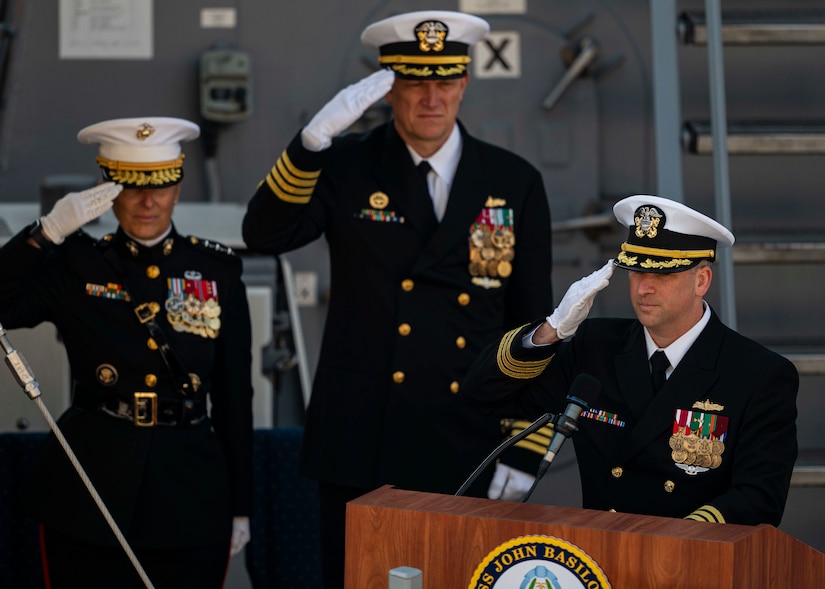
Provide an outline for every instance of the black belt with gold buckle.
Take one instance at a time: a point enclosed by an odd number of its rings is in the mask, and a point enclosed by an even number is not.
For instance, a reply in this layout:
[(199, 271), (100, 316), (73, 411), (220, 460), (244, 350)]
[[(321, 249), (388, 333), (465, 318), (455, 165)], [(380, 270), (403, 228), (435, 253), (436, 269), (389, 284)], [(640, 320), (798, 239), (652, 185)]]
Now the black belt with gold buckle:
[[(137, 427), (171, 426), (176, 427), (191, 427), (199, 424), (206, 419), (206, 403), (204, 399), (159, 400), (156, 392), (134, 392), (132, 399), (127, 400), (120, 397), (112, 397), (97, 405), (96, 409), (112, 417), (132, 422)], [(74, 403), (82, 407), (85, 405)]]

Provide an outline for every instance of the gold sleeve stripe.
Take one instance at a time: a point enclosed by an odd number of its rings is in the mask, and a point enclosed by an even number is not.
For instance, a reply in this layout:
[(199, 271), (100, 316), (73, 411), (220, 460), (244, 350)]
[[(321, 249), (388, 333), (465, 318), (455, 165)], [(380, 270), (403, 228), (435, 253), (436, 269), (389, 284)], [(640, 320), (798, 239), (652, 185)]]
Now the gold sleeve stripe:
[(277, 161), (271, 172), (275, 176), (281, 176), (285, 181), (291, 185), (301, 187), (314, 187), (317, 183), (320, 172), (315, 173), (311, 176), (301, 175), (294, 173), (294, 168), (290, 169), (284, 161), (287, 156), (285, 152)]
[(321, 175), (321, 170), (311, 171), (304, 171), (297, 168), (291, 161), (286, 151), (284, 151), (278, 160), (282, 161), (286, 169), (294, 176), (305, 179), (316, 179)]
[(276, 183), (270, 174), (266, 178), (267, 184), (272, 192), (282, 201), (295, 204), (306, 204), (310, 201), (310, 196), (300, 197), (289, 194), (283, 191)]
[[(548, 447), (554, 430), (552, 425), (548, 425), (529, 435), (524, 439), (516, 443), (516, 446), (529, 450), (542, 455), (546, 453)], [(530, 424), (522, 421), (517, 421), (513, 423), (512, 431), (512, 435), (516, 435), (522, 432)]]
[(291, 162), (285, 150), (266, 177), (267, 185), (276, 196), (283, 201), (295, 204), (307, 204), (312, 196), (320, 171), (307, 172), (297, 169)]
[(272, 177), (279, 187), (284, 191), (295, 196), (311, 196), (317, 182), (313, 181), (308, 187), (295, 187), (288, 179), (277, 173), (278, 169), (273, 169), (269, 176)]
[(547, 450), (547, 444), (542, 445), (542, 444), (533, 443), (531, 440), (531, 436), (528, 437), (520, 441), (515, 444), (516, 447), (528, 450), (543, 456)]
[(517, 360), (511, 355), (510, 350), (511, 344), (518, 335), (524, 326), (522, 326), (504, 334), (499, 345), (497, 353), (497, 363), (500, 370), (504, 375), (517, 379), (529, 379), (534, 378), (542, 373), (553, 357), (536, 361), (521, 361)]
[(711, 505), (704, 505), (685, 517), (684, 519), (714, 523), (726, 523), (725, 519), (721, 512), (718, 509)]
[[(553, 425), (546, 425), (537, 431), (530, 434), (525, 439), (547, 446), (553, 434), (554, 430)], [(513, 422), (511, 429), (511, 437), (519, 434), (525, 430), (530, 424), (529, 422), (517, 420), (518, 421)]]

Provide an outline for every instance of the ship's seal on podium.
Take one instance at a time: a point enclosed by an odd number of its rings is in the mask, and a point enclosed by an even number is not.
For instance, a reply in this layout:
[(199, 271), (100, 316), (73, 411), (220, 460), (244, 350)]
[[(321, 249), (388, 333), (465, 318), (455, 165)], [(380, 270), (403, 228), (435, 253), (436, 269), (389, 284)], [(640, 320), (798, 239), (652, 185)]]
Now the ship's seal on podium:
[(611, 585), (604, 573), (595, 561), (580, 548), (563, 540), (550, 536), (534, 535), (515, 538), (502, 544), (489, 553), (477, 568), (467, 589), (610, 589)]

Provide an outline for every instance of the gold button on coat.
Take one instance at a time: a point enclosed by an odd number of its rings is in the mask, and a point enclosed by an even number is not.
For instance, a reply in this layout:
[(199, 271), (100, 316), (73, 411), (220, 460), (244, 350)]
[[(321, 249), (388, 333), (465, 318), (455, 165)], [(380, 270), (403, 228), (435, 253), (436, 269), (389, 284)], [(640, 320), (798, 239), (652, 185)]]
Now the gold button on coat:
[(618, 466), (611, 469), (611, 473), (614, 478), (618, 478), (622, 477), (623, 473), (623, 468)]
[(396, 384), (400, 384), (404, 382), (405, 378), (405, 376), (404, 372), (400, 371), (395, 371), (392, 376), (393, 380)]
[(146, 272), (147, 277), (153, 279), (157, 278), (160, 274), (160, 271), (158, 266), (154, 265), (151, 265), (147, 267)]
[(147, 347), (152, 350), (156, 350), (158, 349), (158, 345), (157, 344), (153, 338), (149, 338), (147, 341)]
[(460, 386), (458, 382), (457, 381), (453, 381), (450, 385), (450, 389), (453, 394), (454, 392), (454, 394), (459, 392)]
[(455, 343), (457, 348), (461, 349), (465, 348), (466, 344), (466, 340), (463, 336), (459, 336), (456, 340)]
[(458, 302), (461, 306), (465, 306), (469, 305), (470, 301), (470, 295), (466, 293), (461, 293), (457, 298)]
[(412, 291), (414, 287), (414, 281), (410, 279), (404, 279), (401, 284), (402, 289), (407, 292)]
[(398, 328), (398, 332), (400, 335), (405, 336), (409, 335), (411, 331), (411, 327), (410, 325), (406, 323), (401, 323)]
[(668, 493), (672, 493), (675, 489), (675, 484), (673, 481), (667, 480), (664, 484), (664, 490)]
[(154, 387), (157, 383), (157, 376), (153, 374), (147, 374), (145, 377), (144, 381), (146, 385), (150, 387)]

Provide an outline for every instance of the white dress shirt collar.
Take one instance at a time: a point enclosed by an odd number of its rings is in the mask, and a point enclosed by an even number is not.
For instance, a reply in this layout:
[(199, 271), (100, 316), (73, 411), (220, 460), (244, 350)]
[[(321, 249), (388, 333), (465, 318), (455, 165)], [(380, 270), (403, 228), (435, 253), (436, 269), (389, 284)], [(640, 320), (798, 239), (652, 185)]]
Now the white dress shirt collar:
[(451, 186), (460, 160), (462, 148), (462, 140), (460, 130), (456, 122), (451, 133), (445, 143), (433, 154), (425, 159), (408, 145), (406, 145), (416, 167), (422, 160), (426, 159), (430, 164), (432, 169), (446, 185), (448, 190)]
[(665, 348), (660, 348), (655, 344), (646, 327), (644, 329), (644, 334), (646, 343), (647, 357), (650, 358), (654, 352), (660, 349), (664, 350), (670, 363), (670, 368), (666, 369), (667, 378), (683, 358), (710, 320), (711, 314), (709, 305), (703, 301), (704, 313), (698, 322), (690, 329)]

